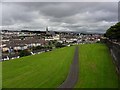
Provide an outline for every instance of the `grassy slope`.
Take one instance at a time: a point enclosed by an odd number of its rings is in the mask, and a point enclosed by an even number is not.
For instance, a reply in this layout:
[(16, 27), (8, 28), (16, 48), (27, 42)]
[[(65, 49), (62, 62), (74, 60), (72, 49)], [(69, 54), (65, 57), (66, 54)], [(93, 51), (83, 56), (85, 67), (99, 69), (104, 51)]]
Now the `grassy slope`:
[[(2, 87), (2, 62), (0, 62), (0, 90)], [(0, 57), (0, 59), (1, 59), (1, 58)]]
[(115, 67), (113, 63), (112, 64), (112, 59), (109, 52), (107, 47), (105, 45), (101, 44), (87, 44), (85, 45), (80, 45), (79, 52), (79, 58), (80, 62), (79, 60), (80, 67), (79, 78), (78, 82), (76, 86), (78, 88), (111, 88), (118, 87), (118, 79), (115, 71)]
[(37, 88), (42, 88), (46, 87), (52, 88), (57, 87), (65, 80), (68, 73), (71, 62), (73, 58), (74, 52), (74, 47), (66, 47), (64, 48), (59, 49), (49, 52), (40, 54), (40, 55), (29, 56), (27, 57), (20, 58), (17, 60), (12, 60), (3, 62), (3, 88)]

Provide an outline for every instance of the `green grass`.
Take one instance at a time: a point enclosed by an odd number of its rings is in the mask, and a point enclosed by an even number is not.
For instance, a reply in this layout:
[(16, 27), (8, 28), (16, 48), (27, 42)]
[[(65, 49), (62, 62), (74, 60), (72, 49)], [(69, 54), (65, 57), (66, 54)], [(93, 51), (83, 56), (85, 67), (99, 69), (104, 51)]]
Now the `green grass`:
[[(2, 62), (0, 62), (0, 90), (2, 87)], [(0, 59), (1, 59), (1, 58), (0, 57)]]
[(107, 45), (101, 44), (86, 44), (84, 45), (80, 45), (79, 50), (79, 66), (80, 64), (79, 68), (80, 72), (79, 73), (79, 79), (77, 85), (74, 87), (79, 88), (117, 88), (118, 86), (118, 79), (115, 69), (115, 67), (112, 61), (112, 58), (108, 49), (106, 46)]
[(3, 88), (55, 88), (57, 87), (66, 79), (67, 75), (68, 74), (72, 59), (73, 59), (74, 51), (75, 47), (74, 46), (72, 47), (67, 47), (59, 49), (54, 50), (54, 51), (43, 53), (38, 55), (30, 56), (25, 57), (14, 60), (6, 61), (2, 63), (3, 73)]

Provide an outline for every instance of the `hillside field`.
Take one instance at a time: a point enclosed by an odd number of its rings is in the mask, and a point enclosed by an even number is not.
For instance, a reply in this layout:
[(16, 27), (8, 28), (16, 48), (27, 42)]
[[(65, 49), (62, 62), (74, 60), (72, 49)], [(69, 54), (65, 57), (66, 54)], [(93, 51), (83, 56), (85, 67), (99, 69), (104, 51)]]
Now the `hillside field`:
[(57, 87), (66, 79), (67, 75), (68, 74), (72, 59), (73, 59), (74, 51), (75, 47), (73, 46), (71, 47), (67, 47), (59, 49), (54, 50), (49, 52), (44, 53), (31, 56), (29, 56), (21, 58), (15, 60), (5, 61), (2, 63), (3, 77), (3, 88), (55, 88)]
[(112, 58), (108, 49), (106, 45), (102, 44), (83, 44), (85, 45), (80, 45), (79, 50), (79, 79), (77, 85), (74, 87), (79, 88), (117, 88), (118, 86), (118, 78), (115, 70), (115, 66), (112, 61)]
[[(56, 88), (62, 84), (66, 79), (67, 75), (68, 75), (71, 63), (73, 59), (74, 54), (75, 46), (71, 46), (73, 47), (66, 47), (58, 49), (56, 49), (52, 51), (31, 56), (24, 57), (14, 60), (6, 61), (2, 62), (2, 66), (3, 76), (2, 75), (3, 80), (2, 82), (3, 88)], [(97, 44), (87, 44), (79, 45), (79, 74), (78, 81), (74, 88), (117, 88), (118, 86), (118, 77), (115, 69), (115, 65), (113, 64), (113, 60), (111, 55), (110, 54), (109, 50), (105, 44), (101, 44), (95, 43)]]

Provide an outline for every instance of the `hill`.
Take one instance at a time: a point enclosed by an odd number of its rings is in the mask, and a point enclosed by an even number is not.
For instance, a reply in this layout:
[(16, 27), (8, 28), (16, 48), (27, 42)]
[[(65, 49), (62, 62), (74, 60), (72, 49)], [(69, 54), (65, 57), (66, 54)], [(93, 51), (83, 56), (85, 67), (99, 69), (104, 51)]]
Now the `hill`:
[(86, 44), (84, 45), (80, 45), (79, 52), (79, 62), (80, 68), (79, 66), (80, 71), (79, 74), (79, 78), (78, 82), (76, 86), (78, 88), (118, 88), (118, 77), (115, 69), (115, 65), (113, 63), (112, 58), (108, 49), (106, 45), (102, 44)]
[(59, 49), (57, 49), (53, 51), (40, 54), (36, 55), (30, 56), (25, 57), (14, 60), (6, 61), (2, 63), (3, 75), (3, 88), (55, 88), (59, 86), (66, 78), (69, 71), (69, 70), (74, 53), (74, 46), (70, 47), (67, 47)]

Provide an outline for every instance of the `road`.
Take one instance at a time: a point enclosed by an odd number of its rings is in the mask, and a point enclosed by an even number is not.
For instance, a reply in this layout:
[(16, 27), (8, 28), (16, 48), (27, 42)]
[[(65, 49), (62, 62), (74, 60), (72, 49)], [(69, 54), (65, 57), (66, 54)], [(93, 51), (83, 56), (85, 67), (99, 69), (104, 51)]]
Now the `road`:
[(73, 61), (71, 65), (69, 73), (66, 79), (58, 88), (73, 88), (77, 82), (78, 78), (79, 70), (79, 64), (78, 66), (79, 62), (79, 52), (78, 54), (79, 50), (79, 48), (80, 47), (76, 46), (74, 56)]

